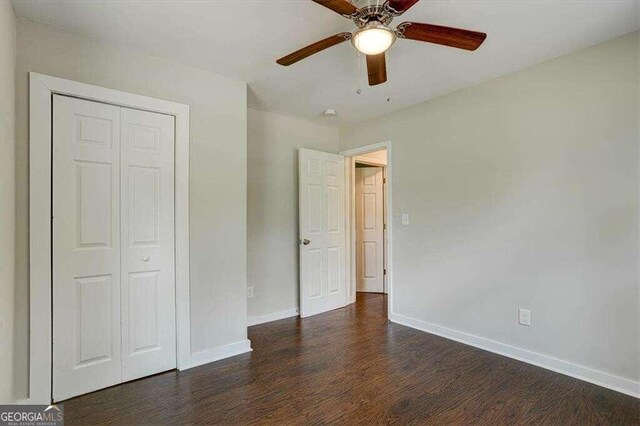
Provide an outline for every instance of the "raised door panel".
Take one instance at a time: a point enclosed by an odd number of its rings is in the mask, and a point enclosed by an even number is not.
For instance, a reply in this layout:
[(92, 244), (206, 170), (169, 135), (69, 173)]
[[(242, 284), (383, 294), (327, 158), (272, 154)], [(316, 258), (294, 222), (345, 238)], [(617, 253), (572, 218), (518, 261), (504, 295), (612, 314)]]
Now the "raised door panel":
[(319, 248), (315, 248), (308, 251), (306, 268), (307, 272), (305, 279), (307, 290), (308, 288), (308, 297), (311, 299), (322, 298), (322, 272), (323, 268), (322, 255), (322, 250)]
[(77, 248), (88, 248), (111, 247), (111, 237), (113, 229), (112, 222), (112, 185), (113, 175), (112, 164), (82, 161), (78, 160), (75, 164), (76, 168), (75, 185), (76, 191), (76, 226)]
[(100, 117), (85, 115), (78, 113), (75, 117), (78, 133), (77, 143), (88, 144), (105, 148), (111, 148), (114, 135), (114, 128), (112, 119), (105, 119)]
[(376, 230), (377, 222), (376, 202), (377, 194), (375, 193), (362, 193), (362, 207), (361, 211), (362, 219), (362, 224), (363, 230)]
[(307, 187), (307, 198), (308, 196), (307, 209), (308, 213), (306, 225), (306, 232), (310, 235), (319, 235), (322, 231), (322, 225), (321, 220), (322, 212), (322, 189), (320, 185), (314, 184), (309, 184)]
[(134, 246), (155, 245), (159, 244), (160, 200), (160, 182), (161, 170), (157, 167), (146, 167), (130, 166), (128, 171), (129, 177), (129, 245)]
[(121, 113), (121, 136), (123, 149), (121, 150), (122, 208), (121, 240), (123, 240), (121, 282), (122, 290), (122, 370), (123, 382), (175, 368), (176, 362), (174, 239), (174, 122), (172, 116), (122, 108)]
[(340, 291), (341, 259), (341, 251), (339, 246), (337, 247), (327, 247), (327, 282), (328, 292), (330, 296)]
[(377, 245), (376, 241), (364, 241), (363, 244), (363, 277), (366, 279), (374, 279), (378, 277), (377, 270), (377, 265), (378, 261), (377, 256)]
[(144, 352), (159, 350), (161, 349), (160, 339), (160, 321), (161, 315), (159, 303), (159, 271), (151, 271), (149, 272), (131, 273), (129, 276), (128, 288), (129, 292), (129, 336), (128, 355), (132, 355)]
[(82, 368), (100, 363), (112, 361), (114, 356), (113, 340), (112, 317), (114, 311), (112, 294), (114, 285), (111, 274), (89, 277), (79, 277), (74, 279), (76, 287), (74, 341), (76, 359), (73, 364), (74, 369)]
[(340, 197), (340, 188), (336, 186), (327, 186), (326, 190), (327, 192), (327, 232), (331, 234), (337, 234), (341, 232), (342, 214), (341, 209), (342, 201)]
[(120, 291), (120, 238), (119, 234), (120, 184), (119, 178), (120, 116), (118, 107), (61, 96), (53, 95), (53, 254), (53, 399), (58, 401), (119, 383), (121, 378)]

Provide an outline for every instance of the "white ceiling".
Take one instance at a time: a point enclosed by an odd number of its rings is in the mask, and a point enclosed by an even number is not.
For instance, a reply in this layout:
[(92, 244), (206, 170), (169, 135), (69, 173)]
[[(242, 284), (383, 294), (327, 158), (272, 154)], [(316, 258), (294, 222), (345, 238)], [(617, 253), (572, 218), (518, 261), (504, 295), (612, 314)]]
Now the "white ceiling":
[[(407, 40), (399, 40), (391, 49), (387, 58), (389, 82), (371, 89), (367, 86), (365, 65), (359, 69), (356, 51), (349, 42), (336, 46), (289, 67), (281, 67), (275, 63), (275, 59), (327, 36), (354, 28), (352, 22), (308, 0), (44, 0), (12, 0), (17, 16), (71, 32), (207, 69), (234, 79), (249, 82), (249, 105), (257, 108), (335, 125), (353, 123), (408, 106), (445, 93), (515, 71), (622, 35), (638, 29), (638, 2), (634, 0), (547, 0), (423, 0), (392, 24), (408, 21), (426, 22), (486, 32), (489, 38), (475, 53)], [(338, 118), (320, 117), (320, 111), (331, 107), (339, 112)], [(363, 88), (361, 95), (356, 93), (358, 86)]]

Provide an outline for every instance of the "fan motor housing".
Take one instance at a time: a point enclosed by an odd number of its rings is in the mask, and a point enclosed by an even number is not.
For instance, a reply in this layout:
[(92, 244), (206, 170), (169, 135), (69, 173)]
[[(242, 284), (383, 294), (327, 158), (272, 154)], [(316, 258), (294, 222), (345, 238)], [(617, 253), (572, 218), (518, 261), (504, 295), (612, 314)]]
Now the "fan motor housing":
[(385, 7), (386, 0), (352, 0), (351, 3), (355, 5), (359, 9), (357, 13), (350, 17), (355, 22), (357, 26), (362, 27), (368, 23), (374, 21), (380, 22), (382, 25), (389, 25), (395, 16), (387, 7)]

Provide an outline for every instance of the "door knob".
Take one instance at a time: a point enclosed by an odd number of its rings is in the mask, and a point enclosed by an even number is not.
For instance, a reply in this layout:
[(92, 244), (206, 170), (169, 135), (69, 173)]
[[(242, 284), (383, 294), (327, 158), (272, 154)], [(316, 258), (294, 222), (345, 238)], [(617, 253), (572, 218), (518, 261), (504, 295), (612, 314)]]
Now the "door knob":
[(299, 242), (302, 242), (300, 243), (304, 245), (308, 245), (310, 244), (310, 240), (306, 239), (304, 239)]
[(149, 256), (146, 256), (142, 258), (143, 262), (148, 262), (150, 260)]

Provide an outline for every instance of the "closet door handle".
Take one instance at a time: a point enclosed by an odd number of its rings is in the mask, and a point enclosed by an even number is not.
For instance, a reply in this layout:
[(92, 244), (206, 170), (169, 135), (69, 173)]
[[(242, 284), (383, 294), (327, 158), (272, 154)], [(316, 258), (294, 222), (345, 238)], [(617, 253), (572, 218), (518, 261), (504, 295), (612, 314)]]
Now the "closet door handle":
[(148, 256), (146, 256), (142, 258), (143, 262), (148, 262), (150, 259), (150, 257)]

